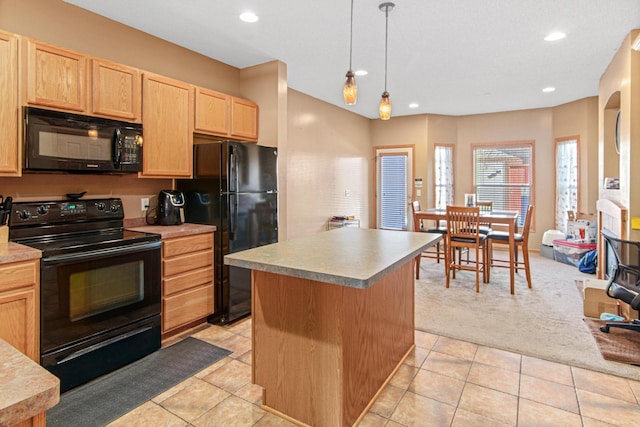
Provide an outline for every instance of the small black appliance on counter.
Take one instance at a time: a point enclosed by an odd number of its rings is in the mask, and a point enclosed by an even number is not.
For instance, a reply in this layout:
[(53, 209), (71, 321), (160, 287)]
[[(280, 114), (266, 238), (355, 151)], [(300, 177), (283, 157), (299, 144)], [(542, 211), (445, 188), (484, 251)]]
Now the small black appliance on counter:
[(158, 196), (158, 207), (156, 219), (156, 223), (159, 225), (179, 225), (184, 223), (184, 196), (181, 191), (173, 190), (161, 190)]

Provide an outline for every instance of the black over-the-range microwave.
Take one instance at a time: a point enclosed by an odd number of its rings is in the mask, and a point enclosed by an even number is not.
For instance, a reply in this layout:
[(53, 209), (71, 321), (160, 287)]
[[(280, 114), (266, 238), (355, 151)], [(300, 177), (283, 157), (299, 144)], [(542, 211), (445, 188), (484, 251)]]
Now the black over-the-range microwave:
[(62, 171), (127, 173), (142, 171), (142, 125), (138, 124), (29, 107), (24, 107), (24, 169), (30, 171)]

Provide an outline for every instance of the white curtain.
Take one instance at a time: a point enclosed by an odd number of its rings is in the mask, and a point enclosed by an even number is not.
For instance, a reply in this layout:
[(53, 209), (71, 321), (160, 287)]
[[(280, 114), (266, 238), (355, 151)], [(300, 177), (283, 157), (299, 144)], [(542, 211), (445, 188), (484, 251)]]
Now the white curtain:
[(435, 208), (444, 208), (448, 205), (454, 205), (454, 196), (453, 192), (454, 184), (453, 157), (453, 146), (437, 145), (435, 147), (435, 163), (434, 167), (435, 177)]
[(558, 142), (556, 146), (556, 206), (555, 221), (556, 229), (566, 233), (568, 220), (567, 211), (570, 210), (577, 212), (578, 187), (578, 147), (577, 140), (572, 139)]

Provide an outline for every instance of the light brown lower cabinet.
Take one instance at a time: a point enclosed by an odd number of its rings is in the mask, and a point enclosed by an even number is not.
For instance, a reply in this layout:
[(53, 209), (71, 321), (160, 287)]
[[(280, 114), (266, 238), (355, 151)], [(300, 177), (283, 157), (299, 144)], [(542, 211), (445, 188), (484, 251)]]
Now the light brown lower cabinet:
[[(38, 363), (39, 362), (39, 259), (0, 264), (0, 338)], [(26, 421), (19, 424), (20, 427), (33, 426), (46, 426), (46, 413), (41, 413)]]
[(214, 312), (213, 257), (213, 232), (175, 238), (163, 239), (162, 333), (164, 339), (187, 328), (206, 321), (206, 317)]

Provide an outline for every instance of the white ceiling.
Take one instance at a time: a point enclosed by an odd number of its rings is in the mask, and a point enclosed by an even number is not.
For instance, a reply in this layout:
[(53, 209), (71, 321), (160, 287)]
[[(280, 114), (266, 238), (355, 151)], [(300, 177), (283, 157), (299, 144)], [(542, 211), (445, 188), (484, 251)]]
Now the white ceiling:
[[(389, 14), (388, 85), (394, 116), (428, 113), (451, 115), (462, 115), (553, 106), (598, 94), (599, 79), (629, 31), (640, 27), (640, 0), (393, 0), (397, 7)], [(367, 117), (376, 118), (379, 99), (384, 89), (385, 14), (377, 7), (382, 1), (354, 0), (353, 49), (353, 70), (366, 69), (370, 74), (357, 78), (359, 100), (355, 106), (344, 106), (341, 91), (349, 61), (350, 0), (108, 0), (64, 0), (70, 3), (239, 68), (243, 68), (277, 59), (287, 64), (288, 87)], [(237, 17), (247, 9), (255, 12), (260, 20), (253, 24), (242, 22)], [(542, 39), (552, 31), (564, 31), (568, 36), (562, 41), (546, 42)], [(547, 86), (557, 87), (554, 93), (541, 92)], [(419, 109), (408, 108), (410, 102), (419, 102)]]

